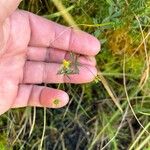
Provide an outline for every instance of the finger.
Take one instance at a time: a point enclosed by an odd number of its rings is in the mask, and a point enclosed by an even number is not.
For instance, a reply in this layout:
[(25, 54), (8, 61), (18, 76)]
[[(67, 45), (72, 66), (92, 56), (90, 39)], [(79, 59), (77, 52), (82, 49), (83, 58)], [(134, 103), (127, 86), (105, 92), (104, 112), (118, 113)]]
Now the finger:
[(14, 10), (18, 7), (19, 3), (23, 0), (0, 0), (0, 23), (3, 23), (6, 18), (14, 11), (16, 11)]
[[(35, 61), (39, 61), (55, 63), (62, 63), (64, 59), (66, 60), (73, 61), (70, 53), (66, 51), (61, 50), (52, 48), (42, 48), (32, 47), (28, 47), (27, 55), (27, 59), (30, 60)], [(95, 57), (91, 56), (84, 56), (82, 55), (78, 56), (75, 54), (74, 55), (75, 58), (77, 56), (77, 61), (82, 64), (94, 66), (96, 65), (96, 61)]]
[(54, 108), (59, 108), (64, 106), (68, 103), (69, 99), (67, 93), (61, 90), (45, 87), (33, 85), (20, 85), (19, 87), (18, 94), (15, 101), (14, 102), (12, 106), (12, 108), (24, 107), (29, 106), (45, 107)]
[(31, 29), (32, 34), (31, 35), (31, 39), (29, 45), (35, 47), (51, 47), (65, 50), (75, 52), (80, 54), (91, 55), (95, 55), (99, 52), (100, 48), (100, 44), (98, 40), (94, 37), (89, 34), (86, 33), (78, 30), (73, 30), (72, 28), (63, 26), (48, 20), (30, 13), (29, 13)]
[(1, 49), (0, 53), (4, 53), (3, 52), (4, 47), (7, 42), (9, 34), (8, 35), (9, 30), (8, 29), (9, 23), (8, 23), (9, 21), (5, 19), (17, 8), (17, 7), (19, 4), (21, 0), (0, 0), (0, 51)]
[(58, 74), (58, 73), (61, 69), (61, 65), (56, 63), (49, 63), (39, 62), (27, 61), (24, 68), (24, 76), (23, 83), (59, 83), (73, 83), (77, 84), (90, 82), (94, 79), (97, 74), (97, 71), (95, 67), (85, 65), (79, 66), (78, 65), (79, 72), (80, 73), (68, 75), (67, 76), (63, 74)]

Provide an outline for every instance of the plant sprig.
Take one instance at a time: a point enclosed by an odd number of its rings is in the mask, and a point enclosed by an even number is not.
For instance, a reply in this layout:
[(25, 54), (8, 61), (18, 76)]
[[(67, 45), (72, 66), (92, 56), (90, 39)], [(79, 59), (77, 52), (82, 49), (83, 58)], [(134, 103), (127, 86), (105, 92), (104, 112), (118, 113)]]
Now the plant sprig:
[(63, 60), (60, 70), (56, 73), (59, 74), (63, 74), (69, 76), (67, 75), (74, 74), (79, 74), (79, 68), (78, 68), (80, 64), (78, 61), (78, 59), (79, 55), (77, 55), (71, 52), (70, 55), (70, 59), (69, 57), (70, 60), (63, 59), (65, 60)]

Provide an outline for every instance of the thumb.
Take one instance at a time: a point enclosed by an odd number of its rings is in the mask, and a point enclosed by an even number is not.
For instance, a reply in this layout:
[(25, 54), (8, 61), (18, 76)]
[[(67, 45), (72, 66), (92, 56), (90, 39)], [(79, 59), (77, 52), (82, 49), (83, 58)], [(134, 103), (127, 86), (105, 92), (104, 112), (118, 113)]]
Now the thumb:
[(14, 11), (15, 11), (15, 10), (18, 6), (22, 0), (0, 0), (0, 23), (2, 24), (9, 15)]
[(22, 0), (0, 0), (0, 53), (2, 53), (3, 45), (4, 47), (7, 38), (6, 35), (7, 34), (3, 32), (7, 31), (5, 29), (6, 25), (5, 26), (4, 28), (4, 24), (8, 24), (5, 22), (5, 21), (8, 16), (9, 18), (9, 14), (10, 16), (12, 12), (13, 13), (18, 6), (19, 4)]

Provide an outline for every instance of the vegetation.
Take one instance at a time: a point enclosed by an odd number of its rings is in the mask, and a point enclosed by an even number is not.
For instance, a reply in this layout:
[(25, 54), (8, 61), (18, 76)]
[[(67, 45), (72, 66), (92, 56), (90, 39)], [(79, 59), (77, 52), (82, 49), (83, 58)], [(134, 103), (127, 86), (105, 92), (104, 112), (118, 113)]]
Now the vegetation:
[(97, 56), (97, 67), (100, 73), (93, 83), (81, 85), (72, 85), (68, 84), (54, 85), (47, 85), (49, 86), (58, 87), (68, 92), (70, 96), (70, 102), (66, 107), (59, 109), (25, 108), (23, 109), (11, 110), (0, 117), (0, 150), (14, 149), (19, 150), (35, 150), (39, 149), (48, 150), (125, 150), (150, 150), (150, 79), (149, 75), (150, 71), (150, 12), (150, 2), (147, 0), (61, 0), (65, 10), (61, 11), (61, 7), (57, 7), (58, 0), (23, 0), (19, 8), (30, 11), (59, 23), (69, 26), (73, 24), (85, 31), (94, 35), (101, 41), (102, 46), (102, 50)]

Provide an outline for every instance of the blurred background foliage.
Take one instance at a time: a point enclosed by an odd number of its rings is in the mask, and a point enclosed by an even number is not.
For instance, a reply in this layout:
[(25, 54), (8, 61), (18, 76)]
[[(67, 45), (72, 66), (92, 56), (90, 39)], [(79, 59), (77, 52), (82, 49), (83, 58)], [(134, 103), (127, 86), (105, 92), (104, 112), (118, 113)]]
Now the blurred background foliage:
[[(100, 81), (82, 85), (61, 84), (60, 88), (67, 91), (70, 96), (70, 102), (66, 107), (59, 109), (28, 108), (11, 110), (0, 117), (0, 150), (6, 150), (10, 149), (19, 150), (35, 150), (39, 149), (48, 150), (99, 150), (103, 149), (110, 150), (150, 150), (150, 80), (149, 75), (150, 53), (150, 1), (146, 0), (61, 0), (61, 1), (65, 8), (65, 12), (70, 14), (76, 23), (76, 25), (85, 31), (97, 37), (101, 42), (102, 47), (100, 52), (97, 56), (97, 67), (100, 73), (104, 78), (106, 82)], [(55, 4), (55, 0), (23, 0), (19, 7), (22, 9), (29, 11), (59, 23), (69, 26), (68, 21), (64, 19)], [(114, 95), (117, 102), (123, 111), (122, 114), (112, 100), (111, 93)], [(107, 89), (106, 86), (110, 88), (111, 94)], [(50, 86), (56, 87), (59, 85), (47, 85)]]

